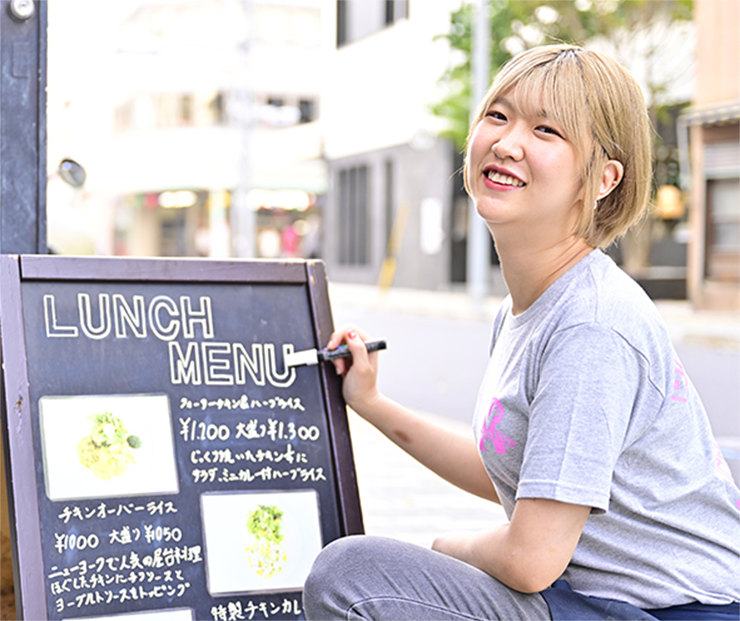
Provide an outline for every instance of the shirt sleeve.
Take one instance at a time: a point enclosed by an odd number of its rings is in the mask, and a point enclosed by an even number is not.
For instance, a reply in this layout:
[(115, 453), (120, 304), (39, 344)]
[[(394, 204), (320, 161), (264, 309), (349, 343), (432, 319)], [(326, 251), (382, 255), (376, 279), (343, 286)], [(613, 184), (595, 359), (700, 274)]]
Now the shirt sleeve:
[(611, 484), (615, 463), (622, 450), (633, 413), (640, 400), (645, 366), (640, 355), (617, 333), (597, 325), (583, 324), (553, 333), (535, 369), (529, 423), (517, 498), (546, 498), (568, 503), (589, 506), (597, 513), (608, 511)]

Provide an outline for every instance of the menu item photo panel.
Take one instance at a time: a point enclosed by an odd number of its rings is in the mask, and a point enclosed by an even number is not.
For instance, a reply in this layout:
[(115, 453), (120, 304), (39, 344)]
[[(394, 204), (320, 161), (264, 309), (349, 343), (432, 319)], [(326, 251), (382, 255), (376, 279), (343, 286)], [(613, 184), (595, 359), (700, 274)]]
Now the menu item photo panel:
[(228, 595), (257, 592), (271, 592), (301, 590), (316, 556), (322, 548), (318, 495), (312, 490), (281, 491), (230, 493), (206, 493), (201, 496), (201, 503), (208, 590), (213, 595)]
[(158, 394), (136, 395), (46, 396), (39, 400), (40, 423), (46, 492), (51, 501), (177, 493), (179, 489), (168, 395)]
[(170, 609), (166, 610), (143, 611), (106, 616), (86, 617), (78, 617), (67, 620), (70, 621), (82, 621), (83, 618), (86, 621), (126, 621), (130, 619), (133, 621), (193, 621), (194, 618), (192, 609)]

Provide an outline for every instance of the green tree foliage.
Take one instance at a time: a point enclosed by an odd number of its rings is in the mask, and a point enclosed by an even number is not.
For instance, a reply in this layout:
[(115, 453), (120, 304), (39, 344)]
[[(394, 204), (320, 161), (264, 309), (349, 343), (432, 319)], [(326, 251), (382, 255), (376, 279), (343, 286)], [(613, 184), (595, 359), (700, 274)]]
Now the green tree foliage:
[[(491, 32), (491, 71), (493, 76), (500, 66), (517, 53), (531, 47), (560, 42), (582, 44), (593, 37), (600, 36), (609, 40), (615, 48), (629, 44), (630, 36), (634, 32), (676, 20), (690, 20), (692, 16), (692, 0), (488, 0)], [(448, 95), (432, 106), (432, 113), (447, 120), (448, 126), (442, 135), (453, 140), (456, 146), (462, 150), (468, 130), (471, 101), (471, 35), (474, 7), (467, 3), (451, 15), (450, 30), (442, 36), (457, 53), (458, 62), (449, 68), (441, 80)], [(657, 93), (661, 88), (660, 84), (647, 86)]]

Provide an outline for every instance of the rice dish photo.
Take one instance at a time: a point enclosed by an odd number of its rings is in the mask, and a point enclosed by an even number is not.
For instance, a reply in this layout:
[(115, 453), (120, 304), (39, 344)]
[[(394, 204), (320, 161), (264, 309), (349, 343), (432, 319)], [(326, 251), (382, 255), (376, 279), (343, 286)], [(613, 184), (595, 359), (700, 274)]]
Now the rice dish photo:
[(128, 469), (129, 465), (136, 463), (135, 450), (141, 447), (141, 441), (139, 437), (130, 433), (124, 425), (122, 420), (109, 412), (90, 414), (93, 425), (91, 433), (80, 440), (77, 446), (77, 453), (80, 463), (91, 471), (97, 477), (105, 481), (124, 476)]

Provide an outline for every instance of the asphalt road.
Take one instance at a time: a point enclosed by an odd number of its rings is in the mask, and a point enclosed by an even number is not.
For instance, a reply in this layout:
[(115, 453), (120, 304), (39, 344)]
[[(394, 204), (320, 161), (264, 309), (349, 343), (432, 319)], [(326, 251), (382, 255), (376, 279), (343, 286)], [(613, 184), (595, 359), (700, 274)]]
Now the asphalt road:
[(335, 325), (351, 322), (357, 324), (372, 335), (387, 340), (389, 350), (380, 354), (379, 386), (386, 395), (409, 407), (466, 422), (471, 419), (479, 384), (487, 363), (490, 332), (490, 326), (483, 322), (433, 317), (422, 317), (406, 314), (391, 314), (356, 308), (334, 307)]

